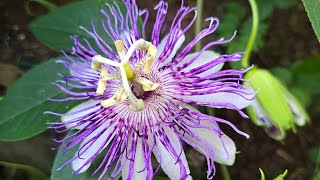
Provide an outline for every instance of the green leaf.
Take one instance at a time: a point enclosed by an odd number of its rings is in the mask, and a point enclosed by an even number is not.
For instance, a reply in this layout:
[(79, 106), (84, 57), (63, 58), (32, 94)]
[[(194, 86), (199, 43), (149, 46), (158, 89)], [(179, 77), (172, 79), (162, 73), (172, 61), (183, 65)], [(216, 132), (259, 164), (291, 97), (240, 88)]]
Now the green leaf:
[[(105, 9), (107, 13), (109, 13), (108, 9), (103, 5), (107, 2), (112, 3), (114, 2), (111, 0), (86, 0), (84, 1), (74, 2), (62, 7), (57, 9), (46, 15), (40, 17), (35, 20), (29, 25), (30, 29), (39, 41), (49, 47), (55, 50), (62, 50), (69, 49), (73, 46), (73, 42), (70, 38), (71, 35), (75, 35), (84, 37), (91, 42), (95, 41), (87, 33), (80, 29), (80, 25), (90, 30), (91, 28), (91, 21), (95, 24), (98, 34), (108, 43), (113, 43), (106, 33), (104, 31), (101, 22), (104, 18), (99, 9)], [(121, 2), (117, 1), (123, 12), (123, 7)]]
[(316, 83), (320, 81), (320, 70), (319, 72), (320, 66), (320, 56), (314, 56), (316, 57), (311, 57), (297, 62), (292, 66), (291, 71), (292, 69), (293, 78), (295, 81), (295, 85), (308, 91), (313, 94), (320, 94), (320, 83)]
[(232, 3), (227, 3), (224, 8), (225, 10), (225, 12), (220, 22), (219, 27), (217, 30), (220, 36), (227, 38), (232, 36), (234, 32), (235, 31), (240, 28), (240, 23), (243, 19), (245, 14), (245, 9), (241, 4), (234, 2), (230, 2)]
[(316, 35), (318, 37), (319, 43), (320, 41), (320, 18), (319, 14), (320, 10), (320, 0), (302, 0), (303, 3), (308, 16), (314, 30)]
[(66, 112), (80, 102), (55, 103), (48, 100), (48, 98), (58, 98), (65, 94), (51, 83), (59, 79), (58, 73), (68, 75), (69, 71), (61, 64), (57, 64), (56, 60), (65, 58), (63, 57), (59, 57), (48, 61), (35, 67), (29, 71), (11, 87), (8, 88), (7, 94), (4, 99), (0, 101), (0, 140), (7, 141), (15, 141), (25, 139), (34, 136), (47, 129), (47, 122), (55, 121), (60, 118), (50, 115), (43, 115), (43, 112), (48, 110), (62, 113)]
[(49, 180), (49, 177), (41, 171), (37, 169), (30, 166), (25, 165), (21, 164), (17, 164), (8, 162), (0, 161), (0, 166), (2, 166), (14, 169), (22, 170), (28, 173), (30, 177), (31, 180)]
[[(288, 170), (284, 170), (286, 171), (284, 173), (279, 175), (278, 177), (274, 178), (274, 180), (284, 180), (284, 178), (287, 174)], [(261, 180), (265, 180), (265, 176), (263, 170), (259, 168), (259, 169), (261, 176)]]
[(288, 170), (284, 170), (286, 171), (284, 173), (279, 175), (279, 176), (274, 179), (275, 180), (284, 180), (284, 179), (288, 172)]
[(316, 147), (318, 148), (313, 148), (310, 150), (309, 151), (309, 159), (314, 163), (319, 166), (320, 166), (320, 147)]
[[(93, 180), (98, 179), (98, 178), (100, 174), (99, 171), (95, 176), (91, 176), (94, 171), (98, 166), (102, 160), (108, 148), (107, 148), (103, 151), (98, 156), (93, 162), (88, 170), (83, 173), (79, 174), (75, 176), (72, 175), (73, 169), (72, 171), (71, 163), (66, 166), (62, 169), (60, 170), (56, 170), (59, 168), (72, 158), (73, 158), (80, 146), (80, 142), (79, 144), (72, 148), (64, 155), (63, 154), (65, 149), (62, 149), (58, 150), (58, 154), (56, 156), (52, 170), (51, 179), (54, 180), (68, 179), (75, 180)], [(107, 171), (103, 179), (107, 179), (109, 178), (108, 174), (110, 173)], [(121, 173), (116, 177), (113, 179), (116, 180), (120, 179), (121, 175)], [(74, 130), (69, 132), (66, 136), (70, 135), (76, 131)]]
[(260, 167), (259, 169), (261, 176), (261, 180), (265, 180), (265, 176), (263, 171)]

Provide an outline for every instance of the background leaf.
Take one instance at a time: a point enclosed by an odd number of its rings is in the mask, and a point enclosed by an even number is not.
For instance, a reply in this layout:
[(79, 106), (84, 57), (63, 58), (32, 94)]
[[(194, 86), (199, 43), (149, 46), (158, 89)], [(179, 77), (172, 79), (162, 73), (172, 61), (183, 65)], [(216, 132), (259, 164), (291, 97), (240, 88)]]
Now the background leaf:
[(314, 56), (316, 57), (312, 57), (305, 59), (301, 60), (292, 65), (292, 72), (293, 78), (295, 81), (294, 83), (300, 87), (305, 89), (309, 91), (310, 93), (315, 94), (320, 94), (320, 83), (316, 83), (320, 81), (320, 70), (319, 72), (320, 66), (320, 56)]
[(300, 1), (298, 0), (273, 0), (276, 7), (281, 8), (289, 8), (294, 5), (298, 3)]
[(19, 164), (12, 163), (8, 162), (0, 161), (0, 166), (2, 166), (14, 169), (22, 170), (24, 171), (29, 175), (30, 179), (31, 180), (49, 180), (49, 177), (45, 174), (39, 170), (30, 166)]
[(48, 100), (48, 98), (59, 98), (65, 94), (51, 83), (59, 79), (58, 73), (66, 75), (69, 75), (69, 71), (61, 64), (57, 64), (56, 60), (65, 58), (63, 57), (59, 57), (48, 61), (35, 67), (29, 71), (11, 87), (8, 88), (7, 94), (4, 99), (0, 101), (0, 140), (7, 141), (15, 141), (25, 139), (34, 136), (47, 129), (47, 122), (56, 121), (58, 117), (42, 114), (47, 110), (59, 112), (66, 112), (80, 102), (55, 103)]
[[(70, 38), (71, 35), (75, 35), (80, 36), (86, 38), (90, 42), (94, 41), (87, 33), (80, 29), (80, 26), (82, 26), (90, 30), (91, 30), (91, 21), (95, 24), (98, 34), (108, 43), (112, 43), (110, 38), (108, 36), (104, 31), (101, 25), (101, 21), (106, 18), (104, 18), (99, 9), (105, 9), (108, 14), (109, 10), (103, 5), (107, 2), (112, 3), (114, 2), (111, 0), (86, 0), (84, 1), (74, 2), (62, 7), (57, 9), (46, 15), (39, 17), (35, 20), (29, 25), (30, 29), (39, 41), (47, 46), (52, 49), (57, 50), (61, 50), (70, 49), (73, 44), (72, 40)], [(116, 1), (122, 8), (120, 1)]]
[(302, 0), (303, 3), (306, 11), (308, 15), (309, 19), (311, 22), (313, 28), (317, 37), (320, 43), (320, 18), (319, 14), (320, 8), (320, 0)]

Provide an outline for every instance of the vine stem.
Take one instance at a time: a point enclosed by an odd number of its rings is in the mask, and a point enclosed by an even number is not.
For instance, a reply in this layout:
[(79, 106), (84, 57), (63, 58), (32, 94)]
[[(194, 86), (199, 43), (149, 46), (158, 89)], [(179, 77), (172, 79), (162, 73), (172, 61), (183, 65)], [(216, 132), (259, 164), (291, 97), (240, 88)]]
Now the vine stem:
[[(203, 0), (197, 0), (197, 14), (195, 28), (195, 36), (199, 34), (201, 30), (202, 13), (203, 11)], [(201, 42), (199, 39), (199, 41), (195, 46), (195, 52), (199, 52), (201, 49)]]
[(245, 52), (246, 52), (243, 57), (241, 64), (243, 68), (248, 68), (249, 66), (249, 62), (250, 56), (253, 46), (253, 45), (255, 41), (259, 26), (259, 17), (257, 5), (255, 1), (256, 0), (249, 0), (250, 6), (251, 8), (253, 21), (250, 35), (246, 48)]

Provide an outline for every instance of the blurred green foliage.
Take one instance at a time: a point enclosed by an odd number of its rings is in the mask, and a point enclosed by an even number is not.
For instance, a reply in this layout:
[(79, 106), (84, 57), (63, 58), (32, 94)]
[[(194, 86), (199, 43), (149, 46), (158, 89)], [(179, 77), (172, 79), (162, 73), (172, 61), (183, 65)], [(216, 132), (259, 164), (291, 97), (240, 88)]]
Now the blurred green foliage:
[[(217, 31), (220, 36), (227, 38), (231, 37), (234, 31), (237, 30), (237, 35), (234, 40), (226, 45), (226, 49), (228, 54), (236, 52), (244, 52), (251, 32), (252, 20), (252, 15), (250, 11), (246, 10), (246, 6), (235, 1), (234, 2), (226, 3), (224, 6), (224, 14), (221, 19), (221, 23)], [(288, 8), (296, 4), (300, 0), (256, 0), (259, 12), (259, 26), (257, 36), (253, 47), (253, 51), (256, 52), (263, 47), (264, 43), (264, 37), (268, 31), (268, 26), (267, 19), (271, 16), (274, 9), (279, 8)], [(241, 69), (240, 62), (234, 62), (230, 65), (236, 69)]]

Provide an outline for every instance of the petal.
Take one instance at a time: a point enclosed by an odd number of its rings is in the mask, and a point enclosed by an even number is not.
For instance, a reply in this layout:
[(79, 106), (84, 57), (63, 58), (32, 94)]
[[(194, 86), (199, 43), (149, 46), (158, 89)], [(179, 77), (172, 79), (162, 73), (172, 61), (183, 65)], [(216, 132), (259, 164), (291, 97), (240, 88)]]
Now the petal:
[(249, 115), (249, 116), (254, 123), (259, 126), (266, 126), (264, 125), (270, 126), (272, 123), (271, 119), (269, 117), (264, 110), (260, 104), (256, 99), (254, 99), (251, 104), (252, 105), (248, 106), (247, 111)]
[(243, 90), (242, 88), (241, 90), (245, 92), (240, 92), (240, 89), (234, 87), (225, 87), (219, 90), (224, 91), (222, 92), (218, 92), (210, 94), (199, 95), (181, 96), (181, 98), (188, 100), (195, 101), (201, 103), (208, 103), (213, 102), (222, 104), (221, 106), (217, 106), (217, 108), (219, 108), (223, 107), (223, 103), (234, 104), (237, 108), (242, 109), (250, 105), (256, 94), (252, 88), (248, 86), (243, 86)]
[[(216, 133), (204, 128), (190, 128), (193, 133), (207, 142), (210, 146), (214, 152), (215, 159), (213, 160), (215, 161), (222, 164), (231, 165), (234, 163), (236, 150), (235, 144), (231, 138), (224, 134), (222, 135), (221, 140)], [(186, 134), (185, 133), (185, 137), (193, 143), (197, 145), (201, 148), (205, 150), (206, 150), (205, 145), (192, 137)], [(199, 112), (197, 109), (185, 103), (180, 102), (176, 102), (186, 108), (194, 111)], [(215, 127), (217, 126), (208, 121), (201, 121), (201, 124), (208, 126)], [(225, 147), (228, 152), (228, 153), (225, 151), (224, 147), (225, 145)], [(222, 140), (224, 144), (224, 145), (223, 147)], [(201, 152), (203, 151), (198, 151)]]
[[(231, 165), (233, 164), (235, 160), (236, 148), (235, 144), (231, 138), (224, 134), (220, 138), (217, 133), (211, 131), (207, 129), (201, 128), (189, 128), (195, 135), (207, 142), (210, 147), (214, 152), (214, 161), (219, 163), (222, 164)], [(193, 143), (197, 145), (202, 149), (207, 151), (206, 153), (208, 153), (206, 146), (204, 144), (199, 141), (188, 135), (185, 137)], [(212, 122), (206, 121), (201, 121), (201, 124), (207, 126), (215, 126)]]
[[(113, 138), (107, 139), (110, 134), (110, 133), (114, 132), (114, 129), (115, 123), (105, 130), (105, 129), (108, 125), (108, 123), (107, 123), (100, 126), (89, 135), (83, 140), (80, 146), (80, 150), (82, 146), (87, 145), (81, 150), (85, 150), (88, 146), (90, 146), (86, 151), (79, 156), (78, 151), (77, 152), (74, 157), (78, 157), (76, 159), (72, 161), (72, 169), (76, 172), (79, 168), (84, 167), (77, 173), (81, 173), (84, 172), (90, 167), (91, 163), (90, 161), (87, 165), (84, 165), (88, 159), (90, 159), (102, 146), (105, 142), (106, 141), (108, 141), (100, 151), (99, 153), (104, 150)], [(105, 131), (91, 144), (92, 143), (87, 144), (90, 140), (100, 133), (103, 132), (101, 131)]]
[[(145, 166), (144, 155), (142, 149), (142, 142), (141, 138), (138, 138), (137, 144), (135, 157), (134, 164), (134, 169), (133, 173), (132, 180), (141, 180), (146, 179), (147, 175), (147, 169), (146, 171)], [(121, 160), (123, 162), (125, 162), (124, 166), (122, 170), (122, 179), (125, 180), (127, 179), (128, 175), (130, 160), (127, 160), (127, 157), (124, 155)], [(131, 145), (131, 141), (129, 141), (128, 146), (129, 148)]]
[[(179, 32), (180, 37), (175, 44), (172, 51), (168, 57), (164, 62), (164, 64), (166, 64), (171, 61), (174, 56), (176, 55), (177, 51), (178, 51), (185, 40), (185, 36), (181, 30)], [(162, 54), (167, 43), (167, 42), (169, 35), (166, 35), (161, 41), (158, 46), (158, 50), (157, 52), (156, 59), (158, 59), (158, 57)]]
[(294, 115), (294, 119), (295, 123), (299, 126), (304, 126), (308, 121), (309, 123), (310, 118), (306, 111), (305, 110), (299, 102), (291, 93), (287, 92), (286, 95), (289, 106), (290, 107), (293, 114)]
[[(68, 121), (71, 121), (86, 115), (87, 114), (91, 113), (98, 110), (101, 107), (97, 106), (86, 110), (83, 109), (89, 108), (87, 107), (93, 106), (97, 104), (100, 104), (100, 101), (94, 100), (89, 100), (76, 106), (70, 110), (69, 110), (67, 114), (72, 113), (74, 113), (75, 114), (64, 116), (61, 119), (62, 122), (66, 123), (66, 127), (69, 128), (77, 129), (81, 129), (85, 128), (88, 124), (89, 123), (86, 123), (76, 126), (77, 122), (79, 122), (79, 121), (71, 123), (68, 123)], [(75, 112), (79, 111), (80, 112), (76, 113)]]
[[(176, 180), (180, 179), (180, 174), (181, 176), (179, 164), (175, 158), (170, 154), (166, 148), (161, 142), (159, 138), (156, 138), (157, 148), (154, 148), (153, 152), (158, 162), (160, 163), (163, 170), (171, 180)], [(190, 174), (190, 172), (187, 160), (184, 152), (182, 148), (179, 140), (176, 134), (170, 129), (165, 127), (165, 132), (176, 152), (179, 156), (186, 170), (186, 174)], [(187, 179), (192, 179), (191, 176), (188, 176)]]
[(282, 131), (274, 125), (274, 124), (261, 105), (258, 100), (254, 99), (252, 103), (247, 109), (247, 111), (251, 120), (257, 125), (259, 126), (263, 126), (267, 134), (272, 138), (276, 140), (283, 140), (285, 137), (285, 132), (283, 129)]
[[(183, 70), (182, 72), (190, 70), (194, 68), (196, 68), (205, 64), (211, 61), (215, 58), (219, 56), (220, 56), (220, 54), (213, 51), (207, 50), (208, 51), (203, 51), (195, 61), (184, 69)], [(211, 68), (204, 72), (199, 74), (200, 77), (204, 77), (205, 76), (210, 75), (221, 70), (224, 64), (225, 63), (221, 63)], [(189, 61), (193, 58), (199, 54), (199, 52), (198, 52), (187, 55), (181, 62), (179, 62), (178, 66), (183, 64)]]
[(280, 141), (284, 139), (286, 135), (286, 131), (284, 130), (282, 130), (278, 128), (273, 125), (268, 126), (264, 127), (265, 132), (272, 138), (276, 140)]

